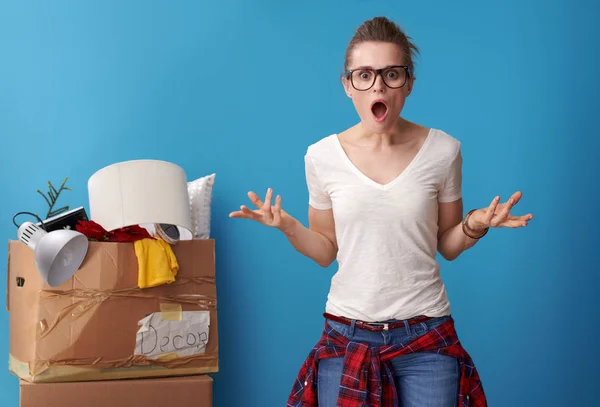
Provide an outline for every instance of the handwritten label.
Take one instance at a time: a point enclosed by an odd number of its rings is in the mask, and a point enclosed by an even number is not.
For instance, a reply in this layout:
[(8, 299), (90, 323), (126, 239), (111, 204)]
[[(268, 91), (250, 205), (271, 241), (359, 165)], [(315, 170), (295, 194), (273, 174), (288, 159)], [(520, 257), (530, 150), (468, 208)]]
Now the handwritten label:
[(142, 355), (154, 359), (158, 359), (161, 355), (170, 354), (175, 354), (179, 357), (188, 356), (196, 354), (204, 353), (209, 340), (210, 318), (210, 311), (184, 311), (180, 320), (164, 319), (161, 312), (157, 312), (149, 315), (137, 323), (142, 327), (137, 331), (136, 340), (135, 355)]

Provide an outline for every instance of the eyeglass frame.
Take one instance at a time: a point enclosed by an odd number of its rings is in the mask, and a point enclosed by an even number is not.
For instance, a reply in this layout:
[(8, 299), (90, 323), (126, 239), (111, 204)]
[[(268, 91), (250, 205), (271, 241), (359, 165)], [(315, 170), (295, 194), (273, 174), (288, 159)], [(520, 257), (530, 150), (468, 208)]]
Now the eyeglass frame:
[[(405, 65), (392, 65), (383, 68), (377, 69), (372, 68), (368, 67), (360, 67), (350, 70), (344, 71), (344, 78), (349, 79), (353, 88), (358, 91), (367, 91), (375, 85), (378, 75), (381, 76), (383, 82), (388, 88), (393, 89), (400, 89), (405, 86), (407, 82), (412, 76), (411, 71), (409, 66)], [(404, 82), (401, 86), (397, 87), (392, 87), (388, 85), (383, 76), (382, 73), (387, 70), (394, 68), (403, 68), (406, 74), (406, 78)], [(353, 82), (352, 73), (359, 70), (367, 70), (371, 71), (375, 73), (372, 85), (365, 89), (357, 89)]]

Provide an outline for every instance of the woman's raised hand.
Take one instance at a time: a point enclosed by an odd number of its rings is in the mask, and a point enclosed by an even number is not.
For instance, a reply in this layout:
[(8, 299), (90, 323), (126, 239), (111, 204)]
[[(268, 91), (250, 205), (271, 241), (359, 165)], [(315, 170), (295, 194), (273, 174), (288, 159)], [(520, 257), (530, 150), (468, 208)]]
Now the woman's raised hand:
[(281, 198), (278, 194), (275, 200), (275, 204), (272, 205), (273, 189), (268, 187), (264, 202), (260, 199), (258, 195), (252, 191), (248, 192), (248, 197), (257, 209), (253, 210), (242, 204), (239, 211), (233, 212), (229, 215), (232, 218), (241, 218), (254, 220), (268, 226), (280, 229), (282, 229), (287, 226), (291, 219), (287, 213), (281, 209)]
[(531, 213), (519, 216), (512, 215), (510, 212), (514, 206), (518, 203), (522, 196), (522, 192), (518, 191), (511, 196), (507, 202), (499, 204), (500, 198), (496, 196), (488, 207), (479, 209), (473, 212), (470, 218), (467, 226), (473, 230), (481, 230), (489, 227), (502, 228), (518, 228), (527, 226), (529, 221), (534, 217)]

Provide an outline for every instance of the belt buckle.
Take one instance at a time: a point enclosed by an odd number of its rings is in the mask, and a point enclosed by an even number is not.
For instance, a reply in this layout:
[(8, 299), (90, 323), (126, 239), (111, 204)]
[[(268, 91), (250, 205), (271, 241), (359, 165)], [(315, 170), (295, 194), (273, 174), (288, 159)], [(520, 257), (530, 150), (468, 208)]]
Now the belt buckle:
[(389, 324), (387, 323), (383, 323), (383, 331), (388, 331), (389, 329)]

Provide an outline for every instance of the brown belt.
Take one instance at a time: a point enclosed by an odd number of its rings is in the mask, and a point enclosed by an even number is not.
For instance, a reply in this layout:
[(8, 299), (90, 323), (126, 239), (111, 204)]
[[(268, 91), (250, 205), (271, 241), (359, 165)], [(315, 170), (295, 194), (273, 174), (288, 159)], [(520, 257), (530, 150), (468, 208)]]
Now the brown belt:
[[(354, 323), (356, 328), (363, 329), (375, 332), (379, 332), (397, 328), (401, 327), (405, 327), (405, 321), (400, 321), (389, 323), (379, 322), (375, 323), (370, 323), (358, 320)], [(328, 313), (324, 313), (323, 316), (328, 319), (347, 325), (351, 325), (352, 320), (348, 318), (334, 315)], [(407, 320), (408, 324), (413, 325), (426, 321), (430, 319), (430, 317), (424, 316), (419, 316)]]

